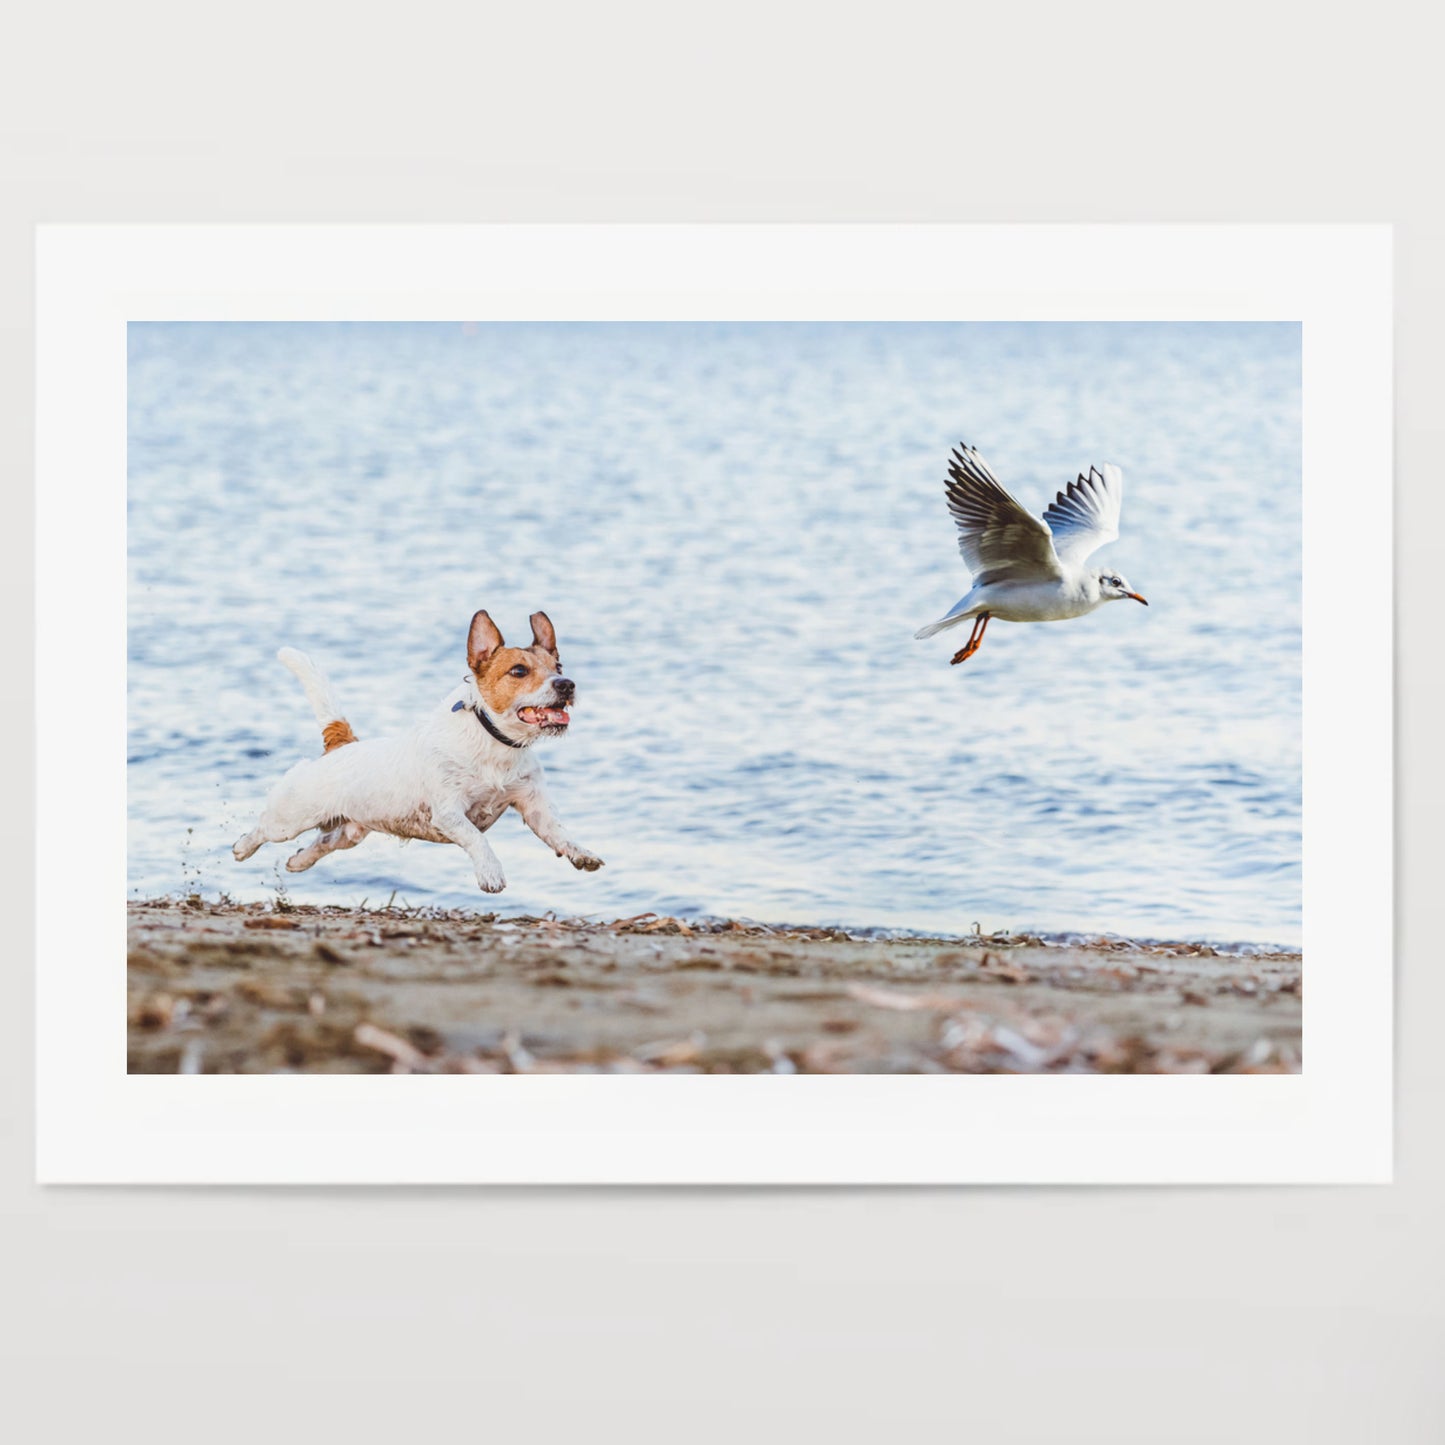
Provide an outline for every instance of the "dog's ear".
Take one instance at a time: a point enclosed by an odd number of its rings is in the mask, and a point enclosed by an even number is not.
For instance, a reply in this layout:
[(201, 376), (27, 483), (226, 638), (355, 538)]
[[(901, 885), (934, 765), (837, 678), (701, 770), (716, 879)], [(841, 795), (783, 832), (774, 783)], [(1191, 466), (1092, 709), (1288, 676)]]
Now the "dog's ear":
[(469, 630), (467, 649), (469, 667), (475, 672), (480, 670), (496, 650), (504, 645), (502, 634), (485, 610), (479, 610), (472, 619)]
[(545, 613), (539, 611), (531, 615), (530, 621), (532, 626), (533, 644), (541, 647), (552, 654), (555, 659), (559, 655), (554, 627)]

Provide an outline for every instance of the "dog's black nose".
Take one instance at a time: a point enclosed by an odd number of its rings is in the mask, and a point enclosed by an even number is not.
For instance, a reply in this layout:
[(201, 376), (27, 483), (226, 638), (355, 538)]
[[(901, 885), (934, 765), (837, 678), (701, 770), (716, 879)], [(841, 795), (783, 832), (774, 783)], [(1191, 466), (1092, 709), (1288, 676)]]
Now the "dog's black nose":
[(558, 676), (553, 679), (553, 687), (559, 699), (564, 702), (570, 701), (574, 697), (576, 689), (575, 683), (569, 679)]

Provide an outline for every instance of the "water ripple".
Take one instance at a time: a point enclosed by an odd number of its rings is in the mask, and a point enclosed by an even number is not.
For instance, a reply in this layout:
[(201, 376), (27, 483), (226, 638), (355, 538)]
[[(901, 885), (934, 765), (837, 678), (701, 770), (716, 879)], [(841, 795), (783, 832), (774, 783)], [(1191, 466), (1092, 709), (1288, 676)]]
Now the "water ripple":
[[(237, 866), (227, 850), (284, 764), (318, 746), (308, 708), (273, 653), (288, 642), (325, 660), (360, 733), (395, 729), (461, 677), (464, 623), (482, 605), (514, 634), (538, 606), (550, 611), (581, 694), (573, 736), (545, 753), (554, 801), (576, 837), (609, 860), (599, 875), (574, 874), (509, 818), (493, 834), (510, 882), (503, 908), (618, 915), (651, 909), (957, 933), (973, 926), (1296, 942), (1300, 907), (1299, 332), (1279, 325), (160, 325), (130, 330), (130, 886), (142, 894), (193, 886), (259, 898), (279, 886), (279, 849)], [(972, 663), (949, 669), (950, 637), (916, 644), (910, 633), (961, 595), (964, 580), (941, 501), (941, 460), (960, 437), (976, 441), (1028, 505), (1039, 507), (1078, 465), (1109, 458), (1126, 469), (1124, 537), (1106, 554), (1152, 601), (1051, 627), (995, 627)], [(375, 839), (286, 884), (293, 898), (340, 904), (388, 895), (487, 907), (455, 851)]]

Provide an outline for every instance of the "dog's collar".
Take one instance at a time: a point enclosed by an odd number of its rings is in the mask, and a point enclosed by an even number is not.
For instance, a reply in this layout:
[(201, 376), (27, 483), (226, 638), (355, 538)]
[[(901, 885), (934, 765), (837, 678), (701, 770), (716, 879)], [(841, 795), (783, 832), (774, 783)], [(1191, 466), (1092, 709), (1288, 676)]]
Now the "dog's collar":
[(503, 734), (484, 709), (477, 705), (469, 705), (464, 701), (458, 701), (452, 708), (453, 712), (468, 710), (472, 712), (485, 730), (495, 739), (510, 748), (519, 749), (526, 747), (527, 743), (514, 740)]

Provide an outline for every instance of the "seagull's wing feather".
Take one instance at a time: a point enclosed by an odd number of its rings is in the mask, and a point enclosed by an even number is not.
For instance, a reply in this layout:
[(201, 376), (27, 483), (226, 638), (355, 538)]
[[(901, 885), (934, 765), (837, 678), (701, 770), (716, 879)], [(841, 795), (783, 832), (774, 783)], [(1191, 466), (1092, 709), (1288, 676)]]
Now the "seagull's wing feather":
[(1055, 551), (1064, 563), (1079, 566), (1095, 551), (1118, 538), (1123, 486), (1122, 471), (1116, 466), (1104, 464), (1100, 470), (1091, 467), (1087, 476), (1082, 474), (1055, 498), (1043, 515), (1053, 535)]
[(959, 529), (959, 549), (976, 586), (1002, 581), (1041, 580), (1061, 576), (1052, 533), (1039, 519), (1031, 515), (1004, 489), (975, 449), (963, 445), (951, 454), (946, 492), (948, 508)]

